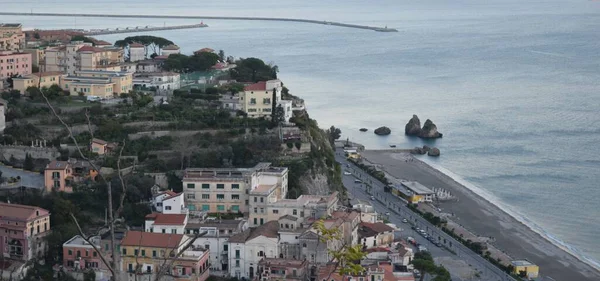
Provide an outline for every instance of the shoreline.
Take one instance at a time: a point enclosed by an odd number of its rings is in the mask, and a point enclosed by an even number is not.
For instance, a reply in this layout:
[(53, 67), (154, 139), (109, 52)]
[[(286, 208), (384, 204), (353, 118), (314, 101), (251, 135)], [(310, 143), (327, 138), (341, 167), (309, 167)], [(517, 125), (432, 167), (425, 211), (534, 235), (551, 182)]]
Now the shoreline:
[(399, 161), (398, 156), (406, 157), (407, 153), (385, 150), (366, 150), (361, 153), (367, 161), (380, 166), (389, 174), (395, 177), (418, 181), (426, 185), (444, 188), (460, 199), (459, 202), (443, 202), (438, 204), (446, 211), (450, 210), (456, 214), (455, 219), (477, 235), (482, 236), (500, 236), (492, 244), (515, 259), (527, 258), (540, 266), (540, 271), (543, 276), (549, 276), (556, 280), (600, 280), (600, 269), (597, 264), (569, 248), (568, 244), (549, 236), (532, 222), (534, 226), (527, 224), (527, 218), (509, 211), (506, 205), (493, 199), (494, 195), (463, 180), (458, 176), (442, 167), (437, 167), (409, 154), (416, 161), (411, 162)]

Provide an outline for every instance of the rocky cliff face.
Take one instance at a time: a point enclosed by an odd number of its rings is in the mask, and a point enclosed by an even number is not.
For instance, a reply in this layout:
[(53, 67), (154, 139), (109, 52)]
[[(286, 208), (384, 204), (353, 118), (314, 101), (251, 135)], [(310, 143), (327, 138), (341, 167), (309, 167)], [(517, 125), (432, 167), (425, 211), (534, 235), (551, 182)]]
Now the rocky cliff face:
[(420, 134), (421, 128), (420, 121), (417, 115), (413, 115), (413, 116), (405, 126), (405, 133), (406, 135), (417, 136)]
[(437, 132), (437, 126), (428, 118), (421, 129), (420, 125), (420, 121), (417, 115), (413, 115), (413, 116), (405, 126), (405, 135), (416, 136), (423, 138), (442, 138), (442, 133)]

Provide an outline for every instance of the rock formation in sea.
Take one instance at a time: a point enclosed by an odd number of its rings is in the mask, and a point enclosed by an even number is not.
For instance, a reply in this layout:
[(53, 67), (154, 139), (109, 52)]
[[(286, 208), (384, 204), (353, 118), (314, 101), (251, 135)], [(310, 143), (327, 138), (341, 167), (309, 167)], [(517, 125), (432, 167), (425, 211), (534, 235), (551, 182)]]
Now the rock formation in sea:
[(429, 119), (427, 119), (423, 126), (419, 135), (419, 137), (424, 138), (441, 138), (443, 133), (439, 133), (435, 124)]
[(430, 149), (427, 154), (429, 155), (427, 156), (432, 156), (436, 157), (440, 156), (440, 150), (438, 148), (434, 147)]
[(408, 122), (405, 126), (405, 134), (412, 136), (417, 136), (421, 138), (441, 138), (443, 133), (439, 133), (435, 124), (428, 118), (421, 129), (419, 117), (417, 115), (413, 115), (413, 116)]
[(374, 133), (378, 135), (389, 135), (391, 133), (391, 129), (385, 126), (383, 126), (376, 129), (375, 129)]
[(364, 132), (368, 131), (368, 129), (366, 128), (360, 128), (359, 131)]
[(405, 128), (405, 133), (406, 135), (417, 136), (420, 134), (421, 128), (420, 121), (417, 115), (413, 115), (413, 116), (406, 125)]

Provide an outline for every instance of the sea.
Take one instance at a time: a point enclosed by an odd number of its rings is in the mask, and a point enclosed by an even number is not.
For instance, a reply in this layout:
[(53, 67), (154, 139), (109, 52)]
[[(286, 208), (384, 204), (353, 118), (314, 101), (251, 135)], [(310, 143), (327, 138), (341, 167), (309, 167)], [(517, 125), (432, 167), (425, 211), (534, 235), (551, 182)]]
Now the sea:
[[(440, 158), (422, 157), (425, 161), (441, 169), (505, 209), (535, 230), (590, 263), (600, 266), (600, 56), (600, 2), (584, 0), (424, 0), (337, 0), (240, 0), (218, 1), (184, 0), (175, 1), (141, 0), (36, 0), (12, 1), (0, 0), (0, 11), (23, 12), (89, 13), (291, 17), (398, 28), (397, 34), (331, 26), (285, 22), (203, 20), (210, 27), (201, 29), (151, 32), (176, 42), (187, 55), (206, 46), (236, 57), (257, 57), (279, 66), (281, 79), (291, 92), (305, 99), (309, 113), (324, 129), (332, 125), (342, 129), (343, 137), (363, 144), (369, 149), (384, 149), (393, 144), (400, 148), (428, 145), (441, 149)], [(80, 28), (84, 29), (189, 24), (198, 20), (37, 17), (0, 16), (0, 22), (20, 22), (27, 28)], [(430, 118), (445, 136), (441, 139), (427, 141), (404, 136), (404, 125), (416, 113), (423, 122)], [(373, 129), (387, 125), (392, 131), (391, 135), (382, 137), (373, 134)], [(115, 41), (129, 35), (122, 34), (97, 37), (109, 41)], [(369, 128), (369, 132), (358, 132), (361, 127)]]

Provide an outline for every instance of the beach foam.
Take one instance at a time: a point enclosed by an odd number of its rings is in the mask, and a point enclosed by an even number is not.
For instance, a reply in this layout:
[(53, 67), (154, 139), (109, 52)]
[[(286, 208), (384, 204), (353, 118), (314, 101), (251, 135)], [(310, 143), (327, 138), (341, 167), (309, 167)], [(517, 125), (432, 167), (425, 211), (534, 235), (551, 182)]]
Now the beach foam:
[(415, 160), (419, 161), (421, 164), (439, 172), (450, 178), (492, 204), (518, 221), (556, 246), (574, 256), (578, 259), (587, 264), (600, 271), (600, 262), (586, 256), (576, 248), (557, 238), (524, 215), (514, 211), (514, 209), (504, 203), (491, 193), (462, 178), (462, 177), (441, 166), (437, 165), (415, 157)]

